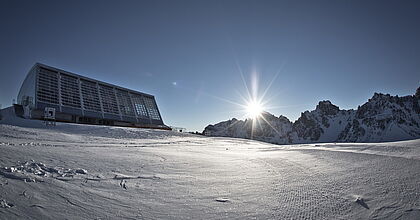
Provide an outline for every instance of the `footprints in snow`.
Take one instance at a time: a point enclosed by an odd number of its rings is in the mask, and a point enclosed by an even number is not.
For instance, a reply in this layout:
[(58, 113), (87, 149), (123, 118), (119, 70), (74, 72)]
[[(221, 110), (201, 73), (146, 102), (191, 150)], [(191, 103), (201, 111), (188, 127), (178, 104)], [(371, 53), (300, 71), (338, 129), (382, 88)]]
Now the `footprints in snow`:
[(118, 180), (120, 180), (120, 184), (119, 182), (120, 187), (126, 190), (127, 190), (127, 179), (149, 179), (153, 180), (156, 179), (160, 179), (159, 177), (155, 176), (132, 176), (120, 174), (116, 174), (113, 179)]
[(10, 208), (14, 206), (13, 204), (7, 202), (6, 200), (2, 199), (0, 201), (0, 208)]
[(230, 202), (229, 198), (223, 197), (215, 199), (216, 202), (227, 203), (225, 202)]
[(354, 202), (367, 209), (370, 209), (368, 205), (366, 203), (364, 198), (360, 196), (353, 195), (354, 201)]
[(125, 179), (121, 179), (121, 181), (119, 185), (121, 186), (119, 187), (125, 188), (123, 189), (127, 190), (126, 181)]

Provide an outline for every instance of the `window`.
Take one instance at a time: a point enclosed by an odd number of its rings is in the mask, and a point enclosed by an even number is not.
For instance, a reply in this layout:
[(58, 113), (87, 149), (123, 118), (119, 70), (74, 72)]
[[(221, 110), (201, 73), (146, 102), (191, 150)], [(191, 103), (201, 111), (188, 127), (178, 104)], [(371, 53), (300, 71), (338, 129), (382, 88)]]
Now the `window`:
[(160, 118), (156, 103), (155, 102), (154, 98), (148, 97), (143, 97), (145, 105), (149, 115), (150, 115), (151, 119), (157, 120), (161, 120), (161, 118)]
[(132, 96), (132, 100), (134, 104), (135, 111), (138, 117), (148, 118), (148, 114), (142, 96), (137, 94), (133, 94)]
[(89, 110), (98, 111), (96, 112), (101, 112), (101, 109), (99, 97), (98, 90), (95, 82), (91, 82), (86, 80), (81, 80), (81, 90), (83, 99), (83, 103), (84, 109)]
[(71, 76), (63, 74), (62, 73), (60, 78), (61, 96), (61, 101), (63, 106), (68, 106), (72, 107), (81, 108), (80, 92), (78, 78)]
[(125, 91), (120, 89), (116, 89), (116, 94), (119, 106), (119, 108), (121, 112), (121, 114), (129, 116), (135, 116), (134, 113), (133, 107), (128, 91)]
[(103, 85), (99, 85), (100, 92), (102, 104), (103, 106), (103, 111), (107, 113), (118, 114), (119, 114), (118, 106), (113, 88), (114, 87), (111, 87)]
[(38, 82), (37, 97), (38, 101), (47, 102), (45, 103), (59, 104), (58, 93), (58, 73), (54, 71), (44, 68), (40, 67), (38, 74)]

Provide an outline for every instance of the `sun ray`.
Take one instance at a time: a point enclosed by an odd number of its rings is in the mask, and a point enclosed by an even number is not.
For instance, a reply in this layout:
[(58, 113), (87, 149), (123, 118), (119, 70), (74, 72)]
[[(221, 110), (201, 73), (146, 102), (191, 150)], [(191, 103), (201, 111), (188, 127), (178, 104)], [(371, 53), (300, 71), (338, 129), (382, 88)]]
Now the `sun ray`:
[(279, 131), (275, 128), (274, 129), (274, 125), (273, 127), (270, 122), (266, 119), (265, 118), (262, 114), (261, 118), (275, 131), (279, 136), (281, 136)]
[[(235, 105), (239, 107), (243, 108), (246, 106), (242, 104), (234, 101), (232, 101), (228, 99), (213, 95), (203, 91), (199, 91), (201, 92), (201, 95), (207, 96), (218, 100), (223, 101), (227, 103)], [(184, 89), (192, 91), (193, 91), (195, 90), (185, 88)]]
[(248, 99), (242, 95), (239, 91), (236, 90), (237, 93), (240, 98), (242, 99), (243, 103), (248, 103), (246, 102), (250, 99)]
[(250, 138), (253, 139), (254, 135), (254, 129), (256, 121), (254, 118), (251, 123), (251, 134)]
[(266, 94), (267, 94), (268, 91), (271, 87), (274, 82), (282, 71), (285, 65), (285, 62), (283, 62), (283, 63), (275, 75), (272, 79), (269, 84), (264, 91), (261, 97), (261, 99), (264, 99)]
[(252, 97), (248, 86), (245, 79), (243, 72), (239, 64), (239, 62), (236, 58), (235, 56), (235, 62), (237, 69), (238, 67), (238, 72), (239, 72), (243, 83), (249, 98), (251, 98)]
[(246, 112), (246, 110), (241, 109), (239, 110), (232, 110), (222, 111), (218, 111), (218, 113), (241, 113), (242, 115), (240, 116), (248, 114)]
[(282, 109), (286, 108), (297, 107), (310, 106), (310, 104), (295, 104), (297, 105), (292, 105), (276, 106), (268, 106), (264, 109), (269, 110)]

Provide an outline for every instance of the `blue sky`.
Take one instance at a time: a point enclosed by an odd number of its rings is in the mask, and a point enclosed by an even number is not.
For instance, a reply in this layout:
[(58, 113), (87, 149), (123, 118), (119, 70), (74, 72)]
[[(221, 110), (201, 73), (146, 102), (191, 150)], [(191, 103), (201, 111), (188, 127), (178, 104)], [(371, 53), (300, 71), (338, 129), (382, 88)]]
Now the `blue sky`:
[(26, 73), (36, 61), (110, 83), (155, 95), (165, 124), (201, 131), (207, 125), (234, 117), (243, 118), (243, 109), (229, 102), (244, 103), (240, 97), (247, 94), (239, 69), (243, 71), (244, 78), (250, 88), (253, 74), (258, 74), (260, 93), (275, 79), (266, 96), (271, 101), (266, 105), (276, 107), (268, 110), (275, 115), (284, 115), (294, 122), (302, 111), (314, 109), (318, 101), (328, 99), (341, 108), (356, 108), (377, 92), (403, 96), (413, 94), (420, 83), (420, 6), (417, 1), (302, 1), (161, 1), (4, 1), (0, 2), (0, 77), (0, 104), (7, 107), (16, 96)]

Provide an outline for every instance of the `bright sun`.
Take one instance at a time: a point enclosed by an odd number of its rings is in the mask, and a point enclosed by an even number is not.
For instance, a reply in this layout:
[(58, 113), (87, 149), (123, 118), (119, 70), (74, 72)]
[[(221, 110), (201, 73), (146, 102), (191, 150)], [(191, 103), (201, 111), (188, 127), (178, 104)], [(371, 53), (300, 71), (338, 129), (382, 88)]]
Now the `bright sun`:
[(254, 119), (255, 118), (259, 117), (263, 111), (263, 107), (262, 107), (261, 103), (260, 103), (256, 101), (250, 101), (247, 105), (246, 109), (247, 111), (248, 116)]

